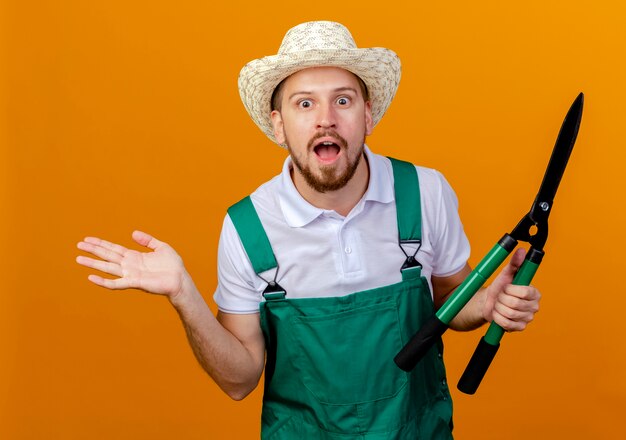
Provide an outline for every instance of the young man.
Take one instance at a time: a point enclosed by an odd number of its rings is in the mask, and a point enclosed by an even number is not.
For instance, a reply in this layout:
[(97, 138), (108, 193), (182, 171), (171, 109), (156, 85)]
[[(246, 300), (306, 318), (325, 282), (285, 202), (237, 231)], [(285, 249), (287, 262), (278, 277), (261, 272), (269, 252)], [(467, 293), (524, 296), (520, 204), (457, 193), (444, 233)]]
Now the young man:
[[(310, 22), (295, 27), (287, 33), (278, 54), (248, 63), (240, 74), (239, 87), (246, 110), (267, 136), (290, 151), (281, 174), (229, 209), (224, 222), (219, 248), (218, 286), (214, 297), (220, 312), (214, 318), (173, 248), (143, 232), (133, 232), (134, 240), (154, 251), (143, 254), (97, 238), (87, 238), (77, 246), (102, 260), (79, 256), (77, 262), (120, 278), (111, 280), (90, 274), (91, 282), (110, 289), (136, 288), (167, 296), (181, 317), (196, 357), (211, 377), (231, 398), (242, 399), (255, 388), (264, 369), (266, 374), (262, 427), (263, 438), (376, 439), (451, 438), (451, 405), (440, 344), (432, 349), (410, 374), (396, 368), (392, 357), (469, 273), (469, 246), (458, 217), (456, 196), (440, 173), (373, 154), (364, 142), (393, 99), (400, 77), (400, 59), (386, 48), (358, 49), (346, 27), (332, 22)], [(522, 330), (538, 310), (539, 293), (534, 287), (510, 285), (513, 275), (523, 260), (523, 251), (516, 253), (494, 283), (479, 292), (450, 324), (456, 330), (469, 330), (493, 319), (507, 330)]]

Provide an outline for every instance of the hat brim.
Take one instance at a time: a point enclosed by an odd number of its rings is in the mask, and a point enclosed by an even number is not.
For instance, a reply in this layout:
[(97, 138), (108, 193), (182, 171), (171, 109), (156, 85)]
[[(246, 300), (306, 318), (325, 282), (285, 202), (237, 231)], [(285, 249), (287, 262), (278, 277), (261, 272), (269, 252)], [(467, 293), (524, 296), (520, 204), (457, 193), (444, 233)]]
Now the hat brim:
[(244, 66), (240, 73), (238, 83), (241, 98), (247, 111), (256, 124), (273, 142), (278, 143), (274, 137), (270, 114), (271, 110), (271, 98), (274, 90), (280, 82), (297, 71), (312, 67), (330, 66), (346, 69), (361, 78), (367, 87), (372, 107), (373, 125), (377, 124), (385, 113), (395, 95), (401, 76), (400, 60), (394, 52), (385, 48), (364, 48), (360, 49), (310, 50), (300, 52), (275, 55), (254, 60)]

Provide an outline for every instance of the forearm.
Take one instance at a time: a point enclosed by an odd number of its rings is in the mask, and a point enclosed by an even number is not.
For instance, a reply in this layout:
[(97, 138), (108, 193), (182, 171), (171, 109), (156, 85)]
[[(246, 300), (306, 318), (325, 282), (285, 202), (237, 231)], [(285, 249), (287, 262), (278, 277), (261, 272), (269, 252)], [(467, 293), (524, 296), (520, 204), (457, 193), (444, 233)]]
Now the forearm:
[(213, 314), (188, 275), (186, 275), (181, 291), (174, 297), (169, 299), (178, 313), (184, 326), (191, 347), (197, 359), (203, 368), (213, 379), (222, 390), (235, 400), (241, 400), (257, 386), (263, 369), (264, 362), (263, 355), (259, 355), (259, 350), (249, 350), (236, 336), (223, 326)]
[(112, 279), (90, 274), (89, 281), (109, 289), (123, 289), (136, 288), (151, 293), (167, 296), (181, 317), (193, 351), (201, 365), (223, 390), (234, 399), (241, 399), (256, 387), (264, 366), (265, 346), (258, 315), (228, 315), (220, 321), (214, 316), (195, 286), (184, 266), (182, 260), (172, 247), (143, 232), (133, 231), (133, 239), (141, 245), (150, 248), (154, 252), (140, 252), (94, 237), (87, 237), (77, 244), (78, 248), (95, 256), (99, 259), (81, 256), (77, 257), (78, 263), (117, 277)]
[[(486, 298), (486, 290), (482, 287), (452, 320), (449, 324), (449, 327), (458, 331), (468, 331), (479, 327), (486, 322), (483, 312)], [(431, 278), (433, 286), (433, 298), (436, 309), (439, 310), (454, 293), (457, 288), (466, 278), (471, 272), (471, 268), (467, 263), (461, 270), (452, 275), (444, 277), (438, 277), (434, 276)]]
[[(541, 296), (537, 289), (531, 286), (511, 285), (515, 274), (523, 262), (525, 254), (524, 249), (518, 249), (505, 267), (489, 286), (480, 289), (450, 323), (450, 327), (456, 330), (463, 331), (472, 330), (488, 322), (494, 321), (507, 331), (522, 331), (532, 319), (539, 308), (539, 301)], [(456, 289), (471, 272), (470, 266), (466, 265), (462, 270), (452, 276), (444, 277), (432, 277), (435, 305), (438, 310)]]

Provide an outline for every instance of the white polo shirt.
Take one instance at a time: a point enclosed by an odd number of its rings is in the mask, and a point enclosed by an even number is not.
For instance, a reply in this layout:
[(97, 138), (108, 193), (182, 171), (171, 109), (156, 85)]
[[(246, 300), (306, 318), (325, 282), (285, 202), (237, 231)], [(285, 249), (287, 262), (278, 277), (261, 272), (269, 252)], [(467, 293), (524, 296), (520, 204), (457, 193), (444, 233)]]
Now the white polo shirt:
[[(347, 216), (313, 206), (299, 194), (290, 176), (291, 158), (285, 160), (282, 173), (259, 187), (250, 197), (267, 234), (279, 267), (257, 275), (252, 266), (229, 216), (225, 217), (218, 249), (218, 286), (213, 297), (220, 311), (227, 313), (245, 314), (258, 312), (266, 282), (275, 279), (287, 291), (287, 298), (321, 297), (340, 296), (396, 283), (402, 280), (400, 269), (406, 258), (399, 246), (392, 166), (388, 158), (374, 154), (365, 146), (370, 171), (368, 188), (362, 198)], [(422, 245), (415, 258), (423, 265), (422, 274), (430, 281), (431, 275), (440, 276), (453, 275), (462, 269), (468, 260), (470, 247), (458, 215), (458, 202), (455, 194), (441, 173), (432, 169), (416, 167), (420, 184), (422, 219)], [(406, 252), (412, 254), (417, 248), (413, 245), (403, 245)]]

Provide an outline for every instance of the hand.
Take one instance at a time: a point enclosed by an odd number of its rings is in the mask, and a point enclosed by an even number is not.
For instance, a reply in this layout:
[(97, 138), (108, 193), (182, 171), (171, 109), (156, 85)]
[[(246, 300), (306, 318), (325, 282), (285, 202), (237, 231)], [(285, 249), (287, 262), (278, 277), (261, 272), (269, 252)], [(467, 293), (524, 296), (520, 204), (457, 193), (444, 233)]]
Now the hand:
[(511, 283), (517, 271), (523, 262), (526, 251), (521, 247), (514, 254), (507, 265), (497, 277), (491, 285), (486, 288), (486, 295), (483, 307), (483, 317), (488, 321), (494, 321), (504, 329), (508, 331), (522, 331), (533, 319), (535, 314), (539, 309), (539, 302), (541, 295), (537, 289), (532, 286), (518, 286)]
[(119, 277), (115, 279), (109, 279), (94, 275), (89, 275), (88, 279), (95, 284), (113, 290), (134, 288), (143, 290), (150, 293), (166, 295), (171, 299), (180, 293), (187, 273), (180, 257), (172, 247), (165, 243), (160, 241), (141, 231), (134, 231), (132, 237), (138, 244), (151, 248), (153, 252), (140, 252), (94, 237), (88, 237), (77, 244), (78, 248), (102, 259), (101, 260), (83, 256), (77, 256), (76, 263)]

